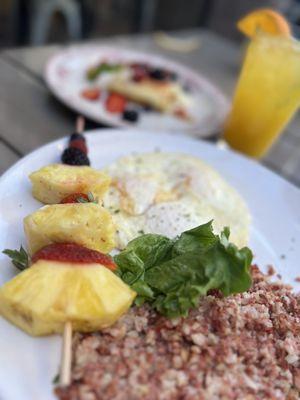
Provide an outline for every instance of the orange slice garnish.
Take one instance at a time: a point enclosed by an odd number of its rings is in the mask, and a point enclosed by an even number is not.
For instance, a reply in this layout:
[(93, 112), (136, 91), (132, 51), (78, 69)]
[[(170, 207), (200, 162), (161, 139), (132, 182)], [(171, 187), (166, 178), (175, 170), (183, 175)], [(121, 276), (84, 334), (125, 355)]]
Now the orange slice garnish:
[(264, 32), (268, 33), (272, 35), (277, 35), (290, 36), (291, 34), (290, 26), (284, 16), (277, 12), (271, 9), (259, 9), (248, 14), (244, 17), (238, 21), (237, 26), (239, 30), (247, 36), (251, 38), (260, 30)]

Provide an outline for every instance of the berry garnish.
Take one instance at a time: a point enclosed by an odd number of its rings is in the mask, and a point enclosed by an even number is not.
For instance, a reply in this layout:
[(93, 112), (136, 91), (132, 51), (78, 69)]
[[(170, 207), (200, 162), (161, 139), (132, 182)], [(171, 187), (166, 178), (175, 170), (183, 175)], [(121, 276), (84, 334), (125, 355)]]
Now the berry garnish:
[(93, 264), (95, 263), (100, 264), (108, 268), (113, 271), (116, 269), (116, 265), (111, 257), (95, 250), (92, 250), (80, 245), (73, 243), (55, 243), (46, 246), (40, 250), (35, 253), (32, 258), (32, 264), (40, 260), (48, 260), (64, 262), (72, 263), (87, 264)]
[(94, 101), (100, 98), (101, 94), (100, 89), (96, 88), (92, 89), (85, 89), (81, 91), (81, 97), (82, 97), (87, 100)]
[(149, 76), (149, 70), (148, 66), (141, 64), (132, 64), (131, 67), (133, 73), (132, 74), (132, 80), (136, 82), (139, 82), (145, 79)]
[(70, 147), (66, 149), (65, 149), (62, 155), (61, 159), (64, 164), (72, 165), (76, 166), (83, 165), (90, 165), (90, 163), (89, 159), (85, 153), (81, 150), (75, 147)]
[(150, 78), (161, 81), (166, 80), (168, 78), (168, 74), (165, 70), (157, 68), (150, 70), (149, 74)]
[(132, 76), (132, 80), (135, 82), (140, 82), (147, 78), (147, 74), (143, 71), (136, 71), (138, 72), (134, 72), (134, 74)]
[(83, 153), (87, 154), (88, 150), (85, 141), (84, 141), (80, 139), (75, 139), (70, 141), (69, 147), (76, 148), (80, 149)]
[(76, 133), (73, 133), (70, 137), (70, 142), (74, 140), (81, 140), (85, 142), (86, 142), (86, 140), (83, 134), (75, 132)]
[(123, 113), (124, 110), (126, 105), (126, 98), (123, 96), (116, 93), (110, 93), (107, 98), (106, 103), (106, 109), (111, 113)]
[(86, 193), (88, 194), (82, 193), (74, 193), (65, 197), (66, 198), (62, 199), (60, 203), (62, 204), (81, 203), (98, 203), (97, 198), (96, 200), (91, 192)]
[(132, 122), (137, 122), (138, 120), (139, 115), (137, 111), (133, 110), (125, 110), (123, 113), (122, 118), (125, 120)]

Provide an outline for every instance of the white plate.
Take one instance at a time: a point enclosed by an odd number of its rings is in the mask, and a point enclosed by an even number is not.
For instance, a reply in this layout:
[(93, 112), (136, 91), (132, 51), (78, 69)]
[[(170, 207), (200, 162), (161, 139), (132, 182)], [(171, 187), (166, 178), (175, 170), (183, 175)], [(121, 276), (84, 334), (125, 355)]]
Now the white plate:
[[(44, 77), (51, 91), (66, 105), (97, 122), (104, 123), (116, 127), (133, 127), (141, 129), (146, 129), (168, 131), (180, 131), (201, 137), (207, 136), (218, 132), (228, 111), (228, 102), (222, 93), (204, 77), (188, 68), (162, 57), (122, 49), (89, 45), (83, 46), (71, 47), (56, 54), (48, 61), (45, 71)], [(152, 112), (139, 112), (140, 117), (138, 122), (134, 124), (123, 121), (121, 116), (107, 112), (104, 106), (105, 92), (98, 101), (87, 101), (80, 96), (81, 91), (88, 87), (94, 87), (98, 84), (90, 84), (84, 76), (89, 67), (99, 62), (100, 60), (114, 62), (137, 62), (146, 63), (154, 67), (164, 67), (177, 73), (180, 80), (191, 88), (191, 94), (194, 99), (193, 104), (189, 111), (193, 116), (194, 122), (190, 124), (174, 117)]]
[[(147, 152), (155, 150), (182, 152), (199, 157), (213, 166), (241, 193), (249, 205), (253, 218), (253, 224), (251, 232), (251, 246), (256, 256), (255, 260), (261, 267), (271, 263), (282, 275), (285, 281), (295, 285), (294, 278), (300, 274), (298, 269), (300, 254), (300, 191), (291, 184), (254, 162), (227, 150), (221, 150), (207, 143), (177, 135), (165, 134), (149, 134), (149, 132), (116, 130), (107, 129), (87, 134), (92, 165), (97, 168), (105, 166), (120, 156), (134, 152)], [(57, 336), (42, 338), (31, 338), (0, 317), (0, 352), (1, 356), (0, 373), (0, 400), (49, 400), (53, 398), (51, 381), (58, 371), (61, 339)], [(40, 207), (40, 203), (33, 199), (30, 192), (29, 173), (49, 163), (59, 162), (60, 155), (66, 144), (66, 139), (61, 139), (37, 150), (21, 160), (3, 175), (0, 181), (0, 249), (9, 248), (16, 248), (25, 241), (21, 221), (26, 215)], [(1, 253), (0, 258), (1, 271), (0, 276), (0, 284), (11, 278), (16, 272), (6, 257)]]

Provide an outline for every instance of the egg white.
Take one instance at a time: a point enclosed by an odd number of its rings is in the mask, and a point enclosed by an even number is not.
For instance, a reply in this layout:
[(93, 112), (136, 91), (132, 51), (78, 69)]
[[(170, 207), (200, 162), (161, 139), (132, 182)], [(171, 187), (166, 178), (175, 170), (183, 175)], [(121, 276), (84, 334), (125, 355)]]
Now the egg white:
[(238, 246), (247, 245), (249, 232), (250, 216), (247, 206), (235, 189), (228, 184), (215, 170), (198, 159), (188, 155), (156, 152), (129, 156), (120, 159), (106, 168), (106, 172), (112, 177), (112, 185), (103, 200), (105, 206), (112, 214), (117, 230), (117, 248), (121, 249), (125, 247), (129, 241), (143, 233), (158, 233), (172, 238), (187, 230), (213, 219), (213, 226), (216, 233), (220, 233), (225, 226), (229, 226), (231, 230), (231, 240)]

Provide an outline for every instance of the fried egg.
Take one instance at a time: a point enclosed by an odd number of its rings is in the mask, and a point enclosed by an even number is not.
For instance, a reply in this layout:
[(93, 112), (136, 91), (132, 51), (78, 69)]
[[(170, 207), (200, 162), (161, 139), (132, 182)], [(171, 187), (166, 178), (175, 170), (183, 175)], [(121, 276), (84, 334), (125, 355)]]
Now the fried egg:
[(236, 190), (232, 187), (212, 168), (197, 158), (188, 155), (156, 152), (129, 156), (120, 159), (106, 168), (106, 172), (113, 179), (110, 188), (103, 198), (103, 205), (111, 212), (117, 231), (117, 248), (122, 249), (126, 246), (128, 242), (143, 233), (156, 233), (172, 238), (187, 230), (212, 220), (215, 233), (220, 233), (225, 226), (229, 226), (231, 231), (230, 239), (238, 246), (243, 246), (247, 244), (249, 234), (250, 216), (247, 206)]

